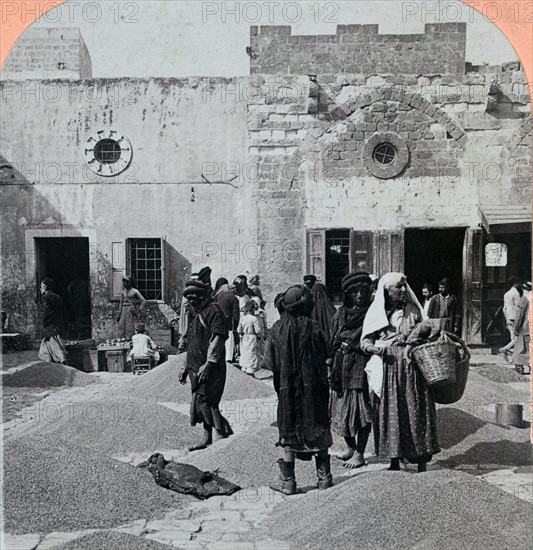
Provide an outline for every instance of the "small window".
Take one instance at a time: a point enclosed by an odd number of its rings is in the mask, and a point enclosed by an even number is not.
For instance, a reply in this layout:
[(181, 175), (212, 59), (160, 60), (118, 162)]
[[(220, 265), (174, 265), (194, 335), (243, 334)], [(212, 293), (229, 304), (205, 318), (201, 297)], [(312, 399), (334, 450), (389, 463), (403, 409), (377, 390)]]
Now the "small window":
[(147, 300), (164, 300), (164, 255), (163, 240), (160, 238), (133, 238), (127, 240), (128, 266), (128, 274), (133, 277), (134, 285)]
[(58, 65), (58, 69), (60, 70), (64, 70), (66, 67), (65, 63), (61, 62), (59, 62)]
[(118, 142), (112, 139), (105, 138), (107, 139), (102, 139), (95, 145), (94, 150), (94, 156), (99, 163), (103, 164), (114, 164), (120, 159), (121, 155), (121, 148)]
[(396, 155), (396, 149), (392, 144), (388, 143), (382, 143), (377, 145), (373, 152), (373, 157), (376, 162), (380, 164), (385, 165), (392, 163)]
[(337, 230), (330, 230), (326, 231), (326, 260), (325, 264), (326, 278), (326, 285), (328, 293), (334, 302), (340, 302), (342, 299), (342, 278), (349, 272), (350, 260), (350, 230), (339, 229)]

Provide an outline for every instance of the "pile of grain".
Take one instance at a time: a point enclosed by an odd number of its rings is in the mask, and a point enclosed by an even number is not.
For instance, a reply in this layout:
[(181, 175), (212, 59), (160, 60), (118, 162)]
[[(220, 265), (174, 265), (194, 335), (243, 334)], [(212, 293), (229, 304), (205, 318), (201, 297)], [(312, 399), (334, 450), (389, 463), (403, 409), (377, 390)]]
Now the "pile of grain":
[(528, 381), (524, 376), (517, 373), (513, 368), (497, 365), (487, 365), (487, 366), (476, 368), (476, 373), (477, 373), (495, 382), (504, 383), (521, 382)]
[(529, 549), (533, 532), (533, 515), (531, 506), (470, 475), (447, 471), (436, 471), (423, 474), (414, 474), (399, 472), (375, 472), (356, 476), (326, 491), (312, 492), (279, 505), (267, 520), (272, 536), (293, 543), (295, 548), (321, 549), (326, 548), (404, 549), (408, 548), (441, 549), (476, 548), (504, 548)]
[(89, 534), (57, 547), (56, 550), (100, 550), (104, 549), (113, 550), (169, 550), (169, 546), (147, 539), (120, 532), (107, 531), (93, 534)]
[(185, 449), (199, 438), (202, 433), (201, 427), (194, 428), (190, 426), (189, 417), (152, 402), (148, 402), (136, 399), (119, 399), (115, 400), (94, 400), (76, 403), (70, 403), (59, 409), (50, 409), (48, 413), (50, 420), (55, 413), (58, 417), (56, 421), (48, 421), (43, 417), (25, 431), (37, 434), (50, 440), (58, 440), (85, 448), (89, 448), (109, 456), (146, 452), (148, 457), (154, 452), (170, 449)]
[(14, 534), (77, 530), (92, 528), (111, 528), (138, 519), (154, 517), (168, 509), (180, 507), (190, 498), (158, 487), (149, 473), (106, 457), (99, 453), (51, 438), (29, 437), (22, 439), (4, 442), (4, 479), (5, 531)]
[[(186, 355), (182, 354), (178, 356), (171, 356), (168, 361), (142, 376), (134, 382), (121, 391), (122, 396), (125, 390), (129, 395), (148, 400), (153, 400), (161, 402), (189, 402), (191, 397), (190, 382), (183, 386), (179, 382), (179, 376), (186, 359)], [(275, 393), (273, 389), (264, 383), (249, 376), (232, 366), (228, 365), (225, 389), (223, 396), (224, 401), (243, 399), (268, 397)]]
[(82, 387), (99, 381), (96, 377), (78, 370), (69, 366), (44, 362), (40, 362), (11, 374), (2, 376), (2, 384), (6, 387), (37, 387), (41, 388), (50, 387)]

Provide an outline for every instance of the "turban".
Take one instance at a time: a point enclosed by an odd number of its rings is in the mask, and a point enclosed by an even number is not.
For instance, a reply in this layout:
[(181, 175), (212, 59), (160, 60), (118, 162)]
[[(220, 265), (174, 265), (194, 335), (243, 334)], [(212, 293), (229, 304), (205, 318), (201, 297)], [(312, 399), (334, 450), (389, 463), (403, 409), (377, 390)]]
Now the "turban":
[(354, 272), (356, 273), (351, 273), (347, 275), (343, 278), (341, 283), (342, 287), (342, 291), (345, 292), (350, 288), (358, 284), (364, 284), (370, 286), (372, 285), (372, 281), (368, 273), (364, 272)]
[(191, 280), (186, 283), (186, 287), (184, 291), (183, 295), (187, 298), (191, 296), (196, 296), (203, 297), (207, 295), (211, 288), (210, 285), (203, 283), (200, 281)]
[(312, 274), (307, 274), (309, 275), (305, 275), (303, 279), (305, 281), (311, 281), (316, 282), (317, 278), (316, 276)]

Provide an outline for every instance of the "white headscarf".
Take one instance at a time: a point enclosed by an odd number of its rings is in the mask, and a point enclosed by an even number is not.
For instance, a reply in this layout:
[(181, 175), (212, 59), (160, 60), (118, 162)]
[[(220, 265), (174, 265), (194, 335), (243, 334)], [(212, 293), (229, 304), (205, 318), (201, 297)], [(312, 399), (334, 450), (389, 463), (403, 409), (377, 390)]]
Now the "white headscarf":
[[(387, 315), (385, 305), (385, 290), (394, 286), (399, 283), (402, 279), (406, 279), (404, 274), (397, 272), (391, 272), (382, 276), (378, 284), (377, 290), (373, 301), (369, 308), (364, 320), (362, 334), (362, 338), (386, 327), (390, 324)], [(416, 306), (420, 311), (422, 319), (427, 319), (427, 315), (424, 312), (422, 307), (415, 294), (406, 282), (407, 294), (406, 302)]]

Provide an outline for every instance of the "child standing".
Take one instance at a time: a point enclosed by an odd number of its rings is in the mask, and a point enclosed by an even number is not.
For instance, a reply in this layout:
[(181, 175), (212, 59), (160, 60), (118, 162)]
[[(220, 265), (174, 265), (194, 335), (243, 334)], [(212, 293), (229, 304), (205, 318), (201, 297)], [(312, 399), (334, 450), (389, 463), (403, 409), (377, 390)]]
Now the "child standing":
[(135, 328), (136, 333), (132, 338), (132, 347), (129, 353), (128, 360), (131, 361), (135, 358), (150, 358), (152, 369), (158, 364), (160, 357), (157, 347), (151, 338), (145, 334), (145, 327), (144, 323), (136, 323)]
[(259, 297), (255, 297), (251, 299), (256, 303), (257, 307), (254, 314), (258, 318), (261, 332), (261, 336), (258, 340), (258, 356), (260, 360), (263, 355), (265, 347), (268, 334), (267, 321), (266, 311), (264, 310), (265, 304)]
[(259, 342), (262, 336), (260, 321), (254, 314), (257, 308), (257, 304), (252, 300), (246, 303), (239, 323), (238, 330), (240, 337), (240, 364), (242, 371), (249, 375), (253, 376), (255, 372), (259, 367), (258, 362)]

